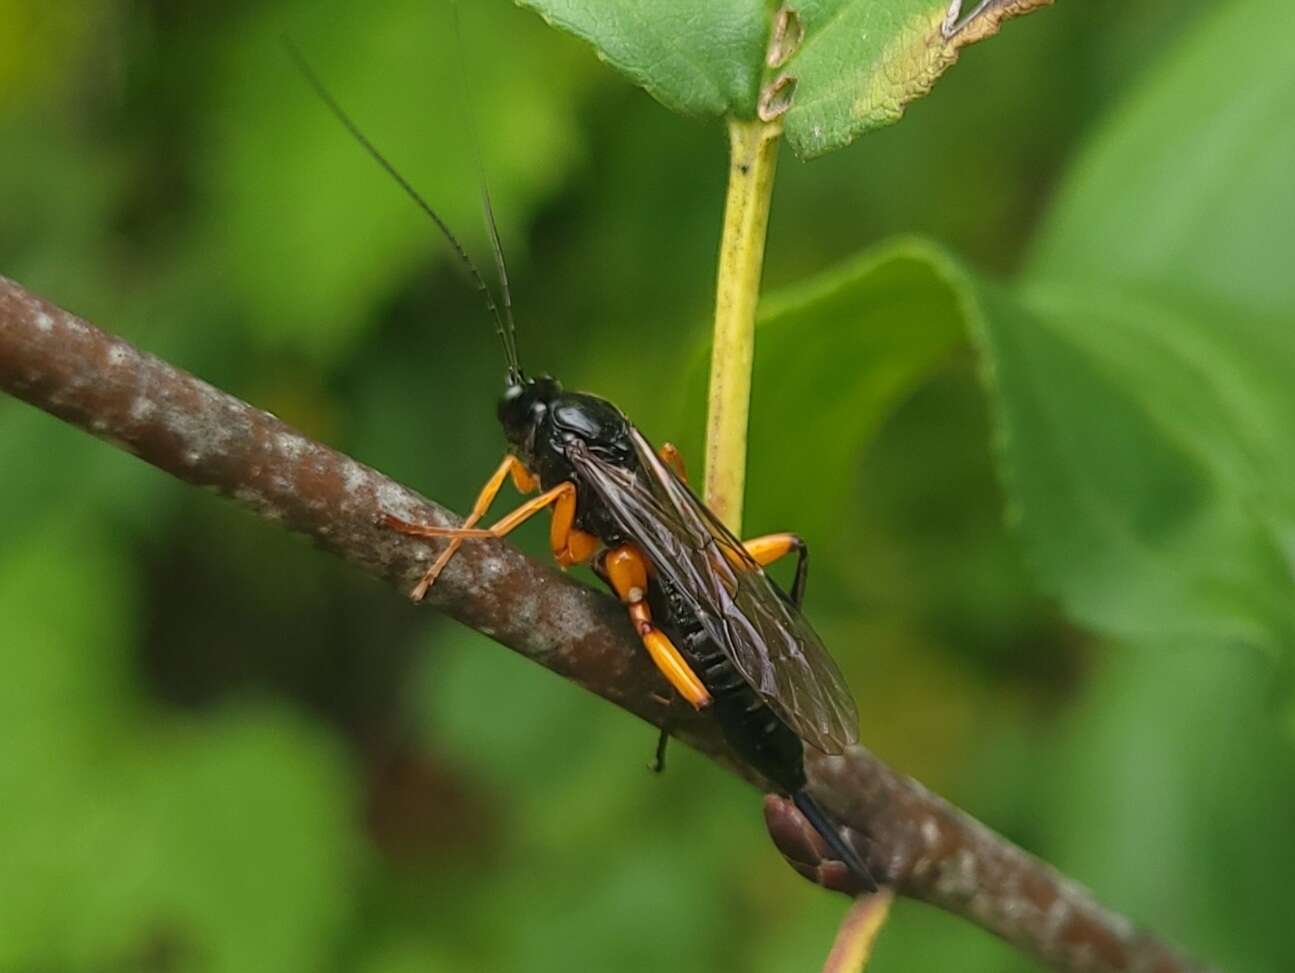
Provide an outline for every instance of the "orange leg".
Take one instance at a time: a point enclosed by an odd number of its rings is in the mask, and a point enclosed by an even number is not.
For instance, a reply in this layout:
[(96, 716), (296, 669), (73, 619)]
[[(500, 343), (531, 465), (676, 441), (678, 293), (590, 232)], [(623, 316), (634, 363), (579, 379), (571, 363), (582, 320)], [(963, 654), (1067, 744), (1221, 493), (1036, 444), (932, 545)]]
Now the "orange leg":
[(680, 452), (673, 443), (664, 442), (658, 450), (658, 457), (671, 468), (682, 482), (687, 483), (687, 476), (684, 461)]
[(550, 547), (560, 566), (565, 568), (588, 561), (599, 548), (600, 543), (596, 536), (574, 527), (576, 511), (576, 494), (574, 489), (555, 501), (552, 521), (550, 527)]
[[(510, 477), (520, 493), (529, 493), (538, 488), (538, 481), (515, 456), (508, 454), (483, 487), (461, 529), (470, 528), (484, 516), (500, 490), (506, 477)], [(462, 545), (463, 539), (455, 537), (440, 554), (411, 593), (412, 599), (417, 602), (421, 600)], [(387, 514), (383, 521), (391, 528), (413, 536), (443, 536), (432, 533), (434, 528), (413, 524)]]
[(602, 564), (603, 570), (621, 601), (628, 606), (629, 614), (637, 632), (654, 663), (665, 677), (683, 697), (698, 710), (710, 704), (712, 698), (705, 686), (669, 639), (652, 623), (650, 609), (646, 601), (647, 579), (647, 564), (641, 552), (635, 545), (627, 543), (609, 551)]
[(429, 538), (436, 537), (448, 537), (458, 541), (476, 538), (502, 538), (547, 506), (553, 505), (557, 511), (550, 532), (550, 542), (556, 557), (566, 566), (588, 560), (596, 550), (599, 542), (596, 537), (573, 527), (575, 507), (575, 487), (571, 482), (565, 482), (528, 501), (505, 516), (488, 528), (448, 527), (412, 524), (390, 515), (385, 515), (384, 520), (392, 528), (413, 536)]
[(571, 482), (565, 482), (528, 501), (501, 518), (488, 528), (448, 527), (412, 524), (390, 515), (385, 515), (386, 522), (395, 529), (412, 536), (425, 537), (446, 537), (466, 539), (473, 538), (502, 538), (540, 511), (558, 502), (564, 495), (574, 494), (575, 488)]
[(521, 461), (509, 454), (504, 461), (509, 469), (511, 478), (517, 491), (522, 494), (528, 494), (539, 490), (539, 482), (537, 477), (529, 471)]
[[(760, 566), (768, 566), (794, 550), (798, 553), (797, 568), (791, 592), (792, 601), (799, 607), (802, 598), (807, 569), (807, 549), (800, 536), (792, 533), (780, 533), (756, 538), (743, 543), (747, 552)], [(673, 443), (665, 442), (658, 449), (658, 457), (671, 468), (683, 483), (687, 483), (686, 469), (681, 453)]]
[(762, 566), (770, 565), (793, 551), (798, 555), (795, 574), (790, 594), (793, 603), (799, 607), (802, 602), (807, 573), (807, 547), (801, 536), (787, 532), (762, 536), (743, 542), (744, 547), (753, 560)]

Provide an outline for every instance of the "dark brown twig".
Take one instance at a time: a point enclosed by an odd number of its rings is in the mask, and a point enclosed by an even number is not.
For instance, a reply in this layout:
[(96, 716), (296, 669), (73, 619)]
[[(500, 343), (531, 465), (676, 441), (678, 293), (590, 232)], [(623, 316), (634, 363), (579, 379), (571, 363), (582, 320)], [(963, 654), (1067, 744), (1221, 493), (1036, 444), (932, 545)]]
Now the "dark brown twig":
[[(0, 388), (194, 485), (209, 487), (330, 550), (406, 594), (424, 572), (434, 548), (378, 526), (384, 512), (414, 521), (457, 523), (452, 513), (342, 454), (310, 440), (281, 421), (98, 329), (0, 276)], [(861, 746), (841, 756), (809, 760), (811, 789), (868, 850), (869, 867), (899, 892), (962, 916), (1043, 960), (1051, 969), (1079, 973), (1185, 973), (1202, 970), (1120, 916), (1097, 905), (1082, 888), (882, 762)], [(709, 719), (661, 702), (671, 694), (639, 648), (619, 606), (608, 598), (532, 561), (502, 542), (466, 545), (427, 599), (451, 616), (657, 726), (668, 720), (673, 734), (758, 785), (762, 782), (740, 768)], [(825, 849), (788, 803), (770, 797), (765, 810), (774, 839), (798, 870), (831, 887), (851, 892), (843, 867), (824, 862)]]

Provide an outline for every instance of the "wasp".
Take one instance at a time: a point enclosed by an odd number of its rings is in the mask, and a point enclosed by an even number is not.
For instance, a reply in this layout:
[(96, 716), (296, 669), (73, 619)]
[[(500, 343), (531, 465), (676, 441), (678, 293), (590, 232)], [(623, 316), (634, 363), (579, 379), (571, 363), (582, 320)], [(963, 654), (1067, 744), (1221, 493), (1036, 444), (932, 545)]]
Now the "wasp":
[[(499, 280), (500, 302), (450, 228), (361, 132), (290, 44), (288, 50), (311, 86), (358, 142), (435, 223), (482, 294), (505, 353), (505, 384), (496, 412), (507, 444), (504, 459), (484, 485), (461, 527), (412, 523), (386, 513), (384, 525), (403, 534), (446, 543), (410, 596), (420, 601), (465, 542), (503, 537), (540, 512), (550, 510), (549, 545), (562, 568), (588, 563), (622, 603), (646, 651), (669, 685), (692, 707), (712, 714), (732, 750), (792, 801), (837, 856), (869, 891), (877, 886), (860, 856), (806, 789), (805, 747), (837, 755), (857, 741), (858, 712), (841, 672), (801, 610), (807, 574), (808, 548), (795, 533), (778, 533), (743, 542), (737, 539), (690, 489), (680, 452), (668, 442), (656, 450), (620, 409), (601, 396), (565, 390), (552, 376), (528, 377), (520, 366), (506, 266), (487, 187), (482, 178), (482, 204)], [(536, 494), (488, 527), (478, 527), (508, 479), (522, 495)], [(764, 569), (793, 552), (797, 556), (793, 584), (785, 592)]]

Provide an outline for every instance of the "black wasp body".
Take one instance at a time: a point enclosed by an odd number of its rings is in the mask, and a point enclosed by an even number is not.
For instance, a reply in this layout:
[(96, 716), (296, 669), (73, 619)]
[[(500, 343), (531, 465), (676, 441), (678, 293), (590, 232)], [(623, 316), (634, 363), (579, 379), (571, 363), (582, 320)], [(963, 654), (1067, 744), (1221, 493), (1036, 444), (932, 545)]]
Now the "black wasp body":
[(760, 772), (786, 794), (795, 794), (805, 785), (803, 741), (763, 701), (736, 669), (702, 625), (694, 610), (671, 584), (650, 584), (649, 599), (667, 634), (671, 636), (712, 695), (713, 712), (722, 729), (726, 742), (742, 760)]
[[(527, 379), (521, 371), (504, 259), (484, 182), (482, 199), (500, 283), (501, 303), (446, 223), (361, 133), (290, 44), (289, 51), (310, 84), (355, 138), (435, 223), (483, 295), (503, 346), (508, 378), (497, 412), (510, 446), (508, 454), (483, 488), (461, 528), (414, 524), (387, 514), (386, 525), (409, 535), (449, 540), (411, 596), (419, 601), (465, 541), (480, 537), (501, 537), (539, 511), (551, 510), (550, 546), (562, 566), (590, 562), (623, 602), (643, 646), (666, 680), (695, 708), (713, 713), (733, 751), (788, 796), (865, 889), (876, 887), (865, 864), (805, 788), (804, 746), (830, 754), (841, 753), (857, 740), (857, 711), (839, 670), (798, 608), (804, 582), (805, 546), (795, 534), (776, 534), (742, 543), (687, 488), (679, 455), (667, 445), (658, 453), (614, 405), (593, 395), (567, 392), (552, 378)], [(540, 492), (486, 530), (475, 527), (509, 477), (522, 493)], [(769, 579), (762, 567), (792, 552), (799, 557), (790, 598)]]
[[(582, 483), (580, 453), (593, 454), (644, 485), (652, 474), (639, 460), (632, 424), (614, 404), (594, 395), (563, 390), (557, 381), (548, 377), (509, 384), (499, 406), (499, 417), (511, 447), (524, 465), (538, 476), (540, 489), (548, 490), (570, 481), (576, 488), (575, 527), (596, 537), (607, 551), (635, 541), (601, 499), (596, 483)], [(702, 623), (694, 600), (660, 572), (650, 573), (645, 595), (654, 620), (701, 679), (712, 698), (710, 705), (729, 745), (743, 760), (788, 794), (798, 792), (805, 784), (802, 743), (798, 735), (771, 710), (736, 668)]]
[[(594, 557), (597, 572), (628, 607), (639, 635), (659, 669), (686, 700), (712, 713), (734, 753), (792, 799), (810, 823), (867, 888), (876, 886), (866, 866), (805, 788), (804, 749), (806, 743), (828, 753), (839, 753), (856, 740), (857, 712), (839, 671), (798, 609), (805, 578), (805, 546), (795, 534), (772, 535), (743, 544), (734, 537), (687, 488), (678, 454), (669, 446), (657, 452), (617, 408), (598, 396), (566, 392), (551, 378), (528, 380), (512, 367), (498, 412), (514, 462), (539, 480), (518, 485), (544, 490), (537, 502), (555, 503), (551, 545), (563, 565)], [(763, 565), (793, 551), (799, 555), (795, 581), (789, 597), (766, 576)]]

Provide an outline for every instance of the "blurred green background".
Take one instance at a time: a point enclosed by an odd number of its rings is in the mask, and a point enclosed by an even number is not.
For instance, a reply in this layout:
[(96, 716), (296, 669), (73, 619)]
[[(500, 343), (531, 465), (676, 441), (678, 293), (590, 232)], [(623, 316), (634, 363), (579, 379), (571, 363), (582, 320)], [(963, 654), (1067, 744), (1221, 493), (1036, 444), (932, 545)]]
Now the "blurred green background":
[[(647, 774), (653, 730), (227, 505), (7, 398), (0, 417), (0, 971), (110, 971), (811, 970), (820, 964), (845, 903), (797, 879), (767, 843), (755, 793), (678, 747), (663, 778)], [(0, 272), (454, 507), (465, 508), (502, 450), (493, 415), (502, 366), (483, 311), (428, 225), (315, 102), (278, 44), (288, 31), (379, 145), (487, 262), (449, 18), (442, 4), (412, 0), (0, 2)], [(990, 411), (967, 348), (922, 371), (862, 449), (822, 414), (856, 354), (829, 329), (816, 353), (828, 369), (779, 390), (758, 372), (748, 532), (793, 527), (816, 551), (807, 608), (857, 690), (866, 744), (1171, 939), (1238, 972), (1289, 970), (1295, 771), (1278, 666), (1246, 647), (1095, 638), (1037, 592), (994, 470)], [(680, 441), (698, 473), (701, 409), (692, 390), (706, 340), (726, 167), (722, 126), (672, 115), (597, 61), (588, 47), (500, 0), (464, 10), (475, 119), (510, 261), (525, 363), (615, 399), (653, 438)], [(781, 160), (765, 279), (771, 293), (795, 284), (898, 232), (927, 234), (985, 273), (1007, 277), (1038, 256), (1030, 244), (1078, 155), (1216, 3), (1072, 1), (1022, 20), (971, 51), (901, 123), (812, 164)], [(1038, 968), (971, 925), (905, 901), (882, 934), (874, 970), (997, 972)], [(1270, 263), (1279, 230), (1236, 236), (1239, 266)], [(522, 540), (542, 554), (541, 526)]]

